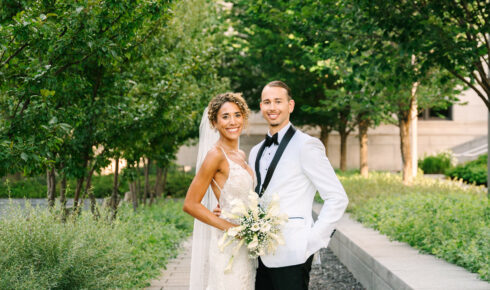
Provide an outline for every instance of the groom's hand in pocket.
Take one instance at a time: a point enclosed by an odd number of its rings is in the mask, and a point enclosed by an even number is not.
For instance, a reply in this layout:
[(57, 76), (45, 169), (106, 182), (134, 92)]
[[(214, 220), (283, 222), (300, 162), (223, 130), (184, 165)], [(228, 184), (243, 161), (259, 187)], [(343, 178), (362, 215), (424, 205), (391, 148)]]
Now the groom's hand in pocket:
[(217, 216), (218, 217), (220, 217), (221, 213), (221, 209), (219, 205), (219, 203), (216, 208), (213, 209), (213, 214)]

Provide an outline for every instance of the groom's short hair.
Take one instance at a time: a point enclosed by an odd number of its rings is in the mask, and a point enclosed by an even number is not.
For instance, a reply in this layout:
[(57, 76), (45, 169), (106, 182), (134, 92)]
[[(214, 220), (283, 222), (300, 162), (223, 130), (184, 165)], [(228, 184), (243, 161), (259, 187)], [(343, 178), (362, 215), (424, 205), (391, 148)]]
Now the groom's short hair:
[(267, 87), (279, 87), (285, 89), (287, 91), (288, 99), (289, 100), (293, 99), (292, 98), (291, 94), (291, 90), (287, 84), (281, 81), (277, 80), (276, 80), (268, 83), (264, 88)]

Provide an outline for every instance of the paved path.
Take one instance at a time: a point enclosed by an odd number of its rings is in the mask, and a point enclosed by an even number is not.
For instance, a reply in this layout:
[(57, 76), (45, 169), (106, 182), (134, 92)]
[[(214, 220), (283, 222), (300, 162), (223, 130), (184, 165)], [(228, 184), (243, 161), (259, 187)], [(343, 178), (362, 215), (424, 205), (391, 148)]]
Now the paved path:
[[(351, 273), (347, 269), (337, 258), (329, 248), (320, 250), (322, 264), (313, 265), (311, 270), (310, 290), (325, 290), (329, 289), (336, 290), (352, 289), (359, 290), (364, 289), (360, 283), (358, 283)], [(183, 242), (178, 257), (170, 261), (167, 266), (167, 269), (162, 271), (161, 275), (158, 279), (151, 281), (151, 286), (145, 289), (154, 290), (160, 289), (169, 290), (189, 290), (189, 279), (191, 252), (192, 237)]]
[(192, 237), (190, 237), (182, 243), (179, 253), (178, 257), (170, 261), (167, 265), (167, 269), (163, 270), (159, 278), (155, 280), (151, 281), (151, 286), (145, 289), (158, 290), (156, 289), (175, 290), (189, 290), (189, 280), (191, 255)]

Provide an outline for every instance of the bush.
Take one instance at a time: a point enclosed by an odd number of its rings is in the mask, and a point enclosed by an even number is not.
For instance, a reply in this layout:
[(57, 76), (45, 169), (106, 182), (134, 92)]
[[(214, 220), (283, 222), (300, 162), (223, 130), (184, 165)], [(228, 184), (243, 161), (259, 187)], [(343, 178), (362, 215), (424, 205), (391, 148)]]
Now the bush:
[[(351, 212), (355, 218), (365, 225), (376, 229), (394, 239), (408, 243), (424, 252), (431, 253), (448, 261), (464, 267), (473, 272), (478, 272), (483, 279), (490, 281), (490, 262), (488, 254), (490, 250), (490, 210), (486, 190), (474, 186), (462, 187), (458, 184), (447, 180), (444, 181), (418, 176), (411, 186), (404, 186), (400, 175), (387, 173), (371, 172), (369, 178), (364, 178), (360, 175), (338, 176), (349, 197), (349, 205), (347, 211)], [(322, 202), (318, 195), (316, 201)]]
[[(6, 181), (0, 182), (0, 198), (46, 198), (46, 194), (47, 190), (45, 176), (37, 176), (35, 177), (26, 177), (18, 181)], [(166, 195), (170, 195), (174, 197), (184, 197), (191, 182), (194, 176), (192, 173), (185, 173), (176, 166), (171, 166), (168, 171), (167, 184), (165, 191)], [(103, 198), (111, 195), (113, 188), (113, 174), (107, 175), (94, 175), (92, 179), (92, 187), (93, 193), (96, 198)], [(68, 189), (66, 195), (68, 197), (73, 197), (74, 191), (76, 187), (76, 179), (69, 179), (67, 182)], [(119, 190), (122, 195), (129, 190), (128, 181), (121, 175)], [(154, 184), (156, 178), (155, 169), (153, 165), (153, 169), (150, 173), (150, 184)], [(58, 192), (60, 187), (60, 181), (58, 177), (57, 182), (57, 186)], [(140, 180), (143, 182), (143, 175)]]
[(472, 272), (477, 272), (483, 280), (490, 281), (490, 259), (488, 253), (490, 253), (490, 211), (487, 197), (483, 194), (479, 195), (464, 193), (415, 193), (399, 196), (385, 196), (371, 199), (355, 211), (354, 216), (362, 223), (377, 230), (393, 239), (404, 242), (424, 252), (429, 253), (465, 268)]
[(468, 183), (473, 183), (477, 185), (487, 185), (487, 153), (478, 157), (478, 159), (468, 162), (462, 165), (459, 165), (447, 171), (445, 174), (450, 177), (454, 179), (461, 179)]
[(167, 263), (168, 259), (174, 257), (177, 253), (176, 249), (181, 240), (190, 233), (193, 219), (183, 213), (181, 202), (166, 200), (149, 207), (142, 207), (136, 214), (127, 206), (120, 207), (118, 219), (110, 225), (104, 217), (96, 221), (89, 213), (84, 212), (76, 219), (64, 223), (59, 220), (56, 211), (28, 208), (23, 211), (18, 208), (12, 208), (0, 221), (0, 289), (76, 289), (141, 288), (148, 285), (148, 281), (160, 274), (160, 269)]
[[(351, 212), (355, 218), (367, 226), (374, 228), (394, 239), (406, 242), (422, 251), (427, 252), (464, 267), (471, 271), (476, 272), (485, 280), (490, 281), (490, 263), (488, 254), (490, 250), (490, 210), (485, 190), (480, 187), (471, 186), (463, 187), (449, 180), (444, 181), (418, 176), (411, 186), (404, 186), (400, 175), (387, 173), (371, 172), (369, 178), (364, 178), (360, 175), (338, 176), (349, 197), (349, 205), (347, 211)], [(317, 194), (316, 201), (323, 202)]]
[(174, 197), (185, 197), (188, 189), (195, 175), (192, 173), (188, 173), (178, 170), (172, 170), (174, 171), (169, 171), (167, 181), (167, 185), (165, 189), (165, 194)]
[(429, 174), (443, 174), (447, 170), (451, 168), (455, 163), (453, 154), (449, 151), (445, 151), (432, 156), (424, 156), (424, 158), (418, 161), (418, 165), (420, 169), (422, 169), (424, 173)]

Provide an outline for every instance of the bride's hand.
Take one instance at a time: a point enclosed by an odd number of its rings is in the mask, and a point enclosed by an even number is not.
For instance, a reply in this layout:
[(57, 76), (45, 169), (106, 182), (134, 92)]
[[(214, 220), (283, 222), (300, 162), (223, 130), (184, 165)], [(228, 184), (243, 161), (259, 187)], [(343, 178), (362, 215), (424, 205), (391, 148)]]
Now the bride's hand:
[(213, 214), (218, 217), (220, 217), (221, 213), (221, 209), (219, 205), (219, 203), (216, 208), (213, 210)]

